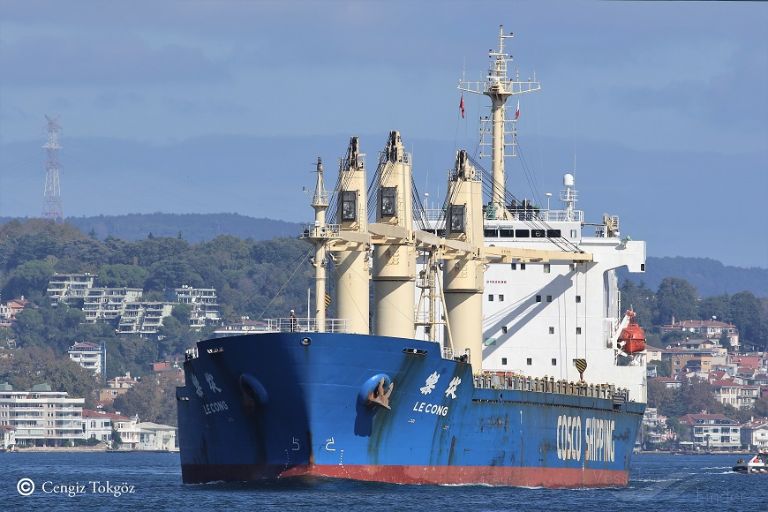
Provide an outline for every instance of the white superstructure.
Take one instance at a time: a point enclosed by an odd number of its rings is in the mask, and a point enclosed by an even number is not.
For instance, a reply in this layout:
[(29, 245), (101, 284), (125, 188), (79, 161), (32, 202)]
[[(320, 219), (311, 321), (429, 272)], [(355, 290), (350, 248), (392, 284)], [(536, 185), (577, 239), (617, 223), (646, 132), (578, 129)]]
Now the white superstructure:
[[(326, 326), (325, 307), (326, 253), (334, 260), (341, 314), (346, 311), (360, 333), (366, 333), (363, 311), (367, 312), (368, 285), (373, 286), (373, 334), (384, 336), (411, 337), (440, 343), (444, 355), (468, 362), (476, 375), (499, 372), (573, 383), (600, 390), (606, 385), (628, 390), (630, 400), (646, 402), (646, 361), (642, 331), (622, 309), (615, 270), (624, 266), (631, 272), (644, 272), (645, 243), (620, 237), (618, 216), (604, 215), (598, 223), (586, 224), (584, 213), (578, 209), (574, 175), (564, 174), (561, 209), (540, 208), (528, 201), (521, 201), (506, 192), (504, 158), (515, 156), (517, 112), (512, 118), (504, 114), (507, 98), (540, 89), (535, 80), (522, 81), (506, 77), (510, 57), (504, 53), (504, 40), (510, 38), (500, 27), (499, 49), (490, 51), (491, 67), (485, 82), (460, 82), (459, 89), (491, 98), (491, 173), (464, 150), (457, 151), (455, 164), (448, 177), (448, 194), (441, 210), (422, 210), (411, 176), (411, 160), (397, 131), (391, 132), (386, 149), (382, 153), (366, 199), (377, 211), (365, 230), (345, 222), (356, 220), (363, 199), (361, 182), (351, 185), (352, 170), (364, 167), (357, 159), (343, 167), (334, 195), (342, 198), (335, 225), (326, 223), (325, 211), (328, 207), (320, 164), (314, 200), (315, 220), (303, 236), (315, 245), (316, 311), (314, 320), (320, 331)], [(346, 263), (356, 250), (371, 254), (370, 279), (363, 263), (354, 273)], [(353, 138), (349, 151), (359, 156), (358, 138)], [(626, 328), (635, 333), (631, 343), (622, 334)]]

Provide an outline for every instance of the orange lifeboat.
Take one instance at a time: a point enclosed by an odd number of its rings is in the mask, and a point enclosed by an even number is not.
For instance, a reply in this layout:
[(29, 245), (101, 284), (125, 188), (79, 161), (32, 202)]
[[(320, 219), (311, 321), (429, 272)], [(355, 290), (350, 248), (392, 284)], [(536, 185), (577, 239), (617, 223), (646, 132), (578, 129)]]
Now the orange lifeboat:
[(620, 345), (625, 353), (630, 354), (636, 353), (644, 350), (646, 340), (644, 330), (637, 322), (636, 317), (636, 312), (629, 310), (625, 313), (629, 319), (629, 325), (622, 330), (618, 340)]

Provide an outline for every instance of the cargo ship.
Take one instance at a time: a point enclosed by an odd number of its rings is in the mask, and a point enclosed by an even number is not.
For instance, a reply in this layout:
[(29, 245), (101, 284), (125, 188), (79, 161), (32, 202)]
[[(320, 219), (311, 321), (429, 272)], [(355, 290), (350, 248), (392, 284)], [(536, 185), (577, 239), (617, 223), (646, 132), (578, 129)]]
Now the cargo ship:
[[(390, 132), (369, 184), (359, 139), (353, 136), (340, 164), (334, 193), (326, 193), (323, 163), (318, 158), (313, 199), (314, 221), (301, 236), (314, 247), (315, 297), (312, 316), (267, 320), (259, 332), (203, 340), (185, 354), (185, 385), (177, 388), (180, 450), (183, 482), (249, 481), (320, 477), (405, 484), (448, 484), (561, 487), (622, 486), (628, 484), (630, 460), (646, 402), (646, 357), (643, 333), (633, 312), (622, 309), (615, 270), (645, 271), (645, 243), (620, 236), (618, 216), (604, 215), (599, 222), (587, 223), (577, 204), (574, 174), (564, 175), (561, 210), (545, 207), (507, 193), (504, 161), (517, 155), (519, 108), (507, 114), (507, 99), (541, 89), (538, 81), (507, 74), (511, 58), (504, 50), (509, 35), (500, 26), (497, 49), (490, 51), (491, 66), (486, 79), (477, 82), (459, 81), (463, 116), (463, 93), (488, 96), (491, 114), (481, 120), (480, 156), (460, 149), (448, 174), (446, 199), (439, 209), (424, 209), (413, 183), (411, 158), (398, 131)], [(338, 318), (327, 318), (326, 307), (332, 299)], [(490, 156), (491, 173), (479, 162)], [(330, 279), (334, 280), (335, 295), (328, 294)]]

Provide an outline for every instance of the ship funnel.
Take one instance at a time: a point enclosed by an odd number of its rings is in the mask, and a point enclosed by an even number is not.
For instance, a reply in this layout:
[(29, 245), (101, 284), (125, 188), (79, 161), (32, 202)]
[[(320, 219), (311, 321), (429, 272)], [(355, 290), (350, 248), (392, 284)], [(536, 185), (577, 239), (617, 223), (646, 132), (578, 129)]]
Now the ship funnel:
[[(482, 295), (484, 284), (484, 264), (480, 259), (478, 252), (464, 254), (461, 258), (446, 261), (443, 272), (445, 304), (447, 319), (446, 328), (451, 331), (444, 336), (453, 343), (454, 356), (467, 356), (474, 373), (482, 371)], [(482, 183), (479, 175), (471, 163), (465, 150), (459, 150), (457, 154), (454, 168), (451, 173), (448, 185), (448, 195), (449, 199), (446, 238), (461, 241), (478, 248), (484, 245), (482, 201)]]
[(414, 338), (415, 307), (416, 250), (413, 241), (412, 184), (412, 172), (410, 155), (406, 153), (399, 132), (391, 131), (388, 137), (387, 144), (378, 170), (376, 222), (387, 230), (386, 243), (375, 246), (373, 252), (373, 268), (372, 273), (375, 289), (375, 331), (376, 335), (410, 338)]
[[(338, 317), (346, 321), (346, 332), (369, 335), (369, 299), (370, 275), (367, 243), (348, 241), (345, 247), (349, 249), (336, 253), (336, 292)], [(352, 232), (364, 234), (368, 231), (368, 216), (366, 200), (366, 180), (364, 156), (360, 151), (358, 137), (351, 137), (345, 157), (341, 159), (339, 169), (339, 180), (337, 220), (342, 235)]]

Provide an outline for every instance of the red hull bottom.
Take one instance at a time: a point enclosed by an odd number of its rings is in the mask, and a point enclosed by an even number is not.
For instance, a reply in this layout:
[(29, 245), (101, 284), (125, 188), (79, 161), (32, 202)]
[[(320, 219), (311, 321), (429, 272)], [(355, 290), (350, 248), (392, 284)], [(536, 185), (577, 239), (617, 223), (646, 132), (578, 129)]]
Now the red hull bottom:
[(186, 464), (181, 466), (184, 483), (198, 483), (214, 481), (249, 481), (320, 477), (402, 484), (425, 484), (429, 485), (454, 484), (560, 488), (605, 487), (627, 486), (628, 481), (628, 471), (579, 468), (506, 467), (490, 466), (385, 466), (363, 465), (304, 465), (287, 468), (283, 466)]

